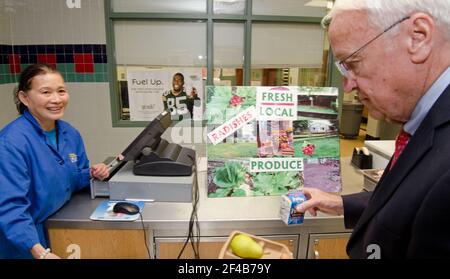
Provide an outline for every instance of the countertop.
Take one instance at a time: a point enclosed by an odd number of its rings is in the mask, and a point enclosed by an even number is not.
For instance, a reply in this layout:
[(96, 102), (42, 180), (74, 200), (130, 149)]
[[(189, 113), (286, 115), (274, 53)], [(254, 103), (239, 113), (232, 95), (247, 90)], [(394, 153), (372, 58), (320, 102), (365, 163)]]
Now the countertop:
[[(211, 198), (207, 198), (206, 179), (206, 172), (201, 170), (198, 174), (199, 197), (198, 210), (198, 220), (203, 234), (214, 235), (225, 235), (234, 230), (258, 231), (260, 233), (298, 233), (300, 226), (315, 227), (326, 227), (333, 231), (344, 231), (343, 216), (332, 216), (321, 213), (316, 217), (310, 216), (307, 212), (303, 225), (288, 226), (283, 223), (278, 215), (280, 204), (280, 196)], [(91, 199), (87, 190), (74, 195), (68, 203), (46, 221), (47, 228), (88, 229), (139, 229), (143, 225), (153, 230), (155, 235), (185, 236), (192, 209), (192, 203), (155, 202), (146, 204), (142, 214), (144, 224), (141, 224), (140, 219), (135, 222), (113, 221), (93, 221), (88, 219), (99, 203), (107, 199), (101, 198)], [(349, 163), (351, 158), (343, 157), (341, 161), (341, 171), (343, 182), (343, 194), (347, 194), (362, 191), (363, 175)]]
[(390, 158), (393, 154), (395, 150), (395, 140), (376, 140), (374, 141), (365, 141), (365, 146), (370, 150), (376, 152), (386, 158), (390, 159)]

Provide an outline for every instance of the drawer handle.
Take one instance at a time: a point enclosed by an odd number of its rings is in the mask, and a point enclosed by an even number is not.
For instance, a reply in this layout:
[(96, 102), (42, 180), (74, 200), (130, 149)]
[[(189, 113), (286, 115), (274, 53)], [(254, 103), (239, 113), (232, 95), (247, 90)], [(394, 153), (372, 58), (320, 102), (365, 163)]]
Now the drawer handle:
[(319, 241), (317, 238), (314, 242), (314, 259), (320, 259), (319, 249), (318, 251), (317, 247), (318, 248)]

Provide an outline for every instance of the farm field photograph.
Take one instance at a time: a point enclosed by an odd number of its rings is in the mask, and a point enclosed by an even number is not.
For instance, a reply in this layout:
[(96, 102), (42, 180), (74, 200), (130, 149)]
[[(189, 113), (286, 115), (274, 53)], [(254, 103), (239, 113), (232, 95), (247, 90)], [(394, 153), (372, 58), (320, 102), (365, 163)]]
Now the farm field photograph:
[(340, 170), (339, 157), (335, 158), (329, 158), (309, 159), (305, 159), (304, 164), (304, 174), (306, 178), (304, 182), (304, 186), (307, 187), (317, 188), (326, 192), (337, 193), (342, 192)]
[(212, 159), (212, 160), (216, 159), (231, 158), (243, 158), (256, 157), (258, 149), (256, 143), (257, 142), (245, 142), (241, 143), (221, 143), (216, 145), (210, 144), (207, 145), (207, 153), (208, 159)]
[[(340, 144), (337, 99), (337, 88), (303, 87), (265, 87), (215, 86), (208, 87), (205, 112), (206, 130), (209, 140), (206, 145), (208, 198), (284, 195), (292, 189), (300, 189), (304, 186), (319, 188), (327, 192), (341, 192), (340, 160)], [(248, 116), (247, 120), (242, 120), (243, 115)]]

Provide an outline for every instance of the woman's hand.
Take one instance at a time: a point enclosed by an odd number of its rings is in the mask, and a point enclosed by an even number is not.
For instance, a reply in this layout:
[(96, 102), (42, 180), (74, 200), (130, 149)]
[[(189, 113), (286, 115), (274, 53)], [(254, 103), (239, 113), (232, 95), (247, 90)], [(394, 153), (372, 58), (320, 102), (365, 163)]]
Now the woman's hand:
[(103, 163), (99, 163), (90, 167), (90, 173), (91, 177), (93, 177), (99, 180), (103, 180), (109, 176), (109, 171), (107, 166)]
[(43, 258), (46, 259), (61, 259), (60, 257), (53, 253), (49, 253)]
[(46, 252), (46, 249), (39, 243), (38, 243), (34, 245), (30, 251), (34, 259), (41, 259), (41, 254), (42, 255), (44, 256), (42, 259), (61, 259), (60, 257), (55, 254), (50, 252)]

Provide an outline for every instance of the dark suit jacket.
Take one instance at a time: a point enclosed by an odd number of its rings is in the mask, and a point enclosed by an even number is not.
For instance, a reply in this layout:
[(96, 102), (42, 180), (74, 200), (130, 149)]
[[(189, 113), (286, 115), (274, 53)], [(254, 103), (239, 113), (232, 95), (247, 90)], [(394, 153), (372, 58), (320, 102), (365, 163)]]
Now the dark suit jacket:
[(343, 197), (345, 226), (354, 229), (347, 247), (347, 252), (351, 258), (367, 258), (374, 253), (372, 244), (378, 245), (381, 258), (450, 258), (450, 85), (435, 103), (409, 142), (393, 168), (389, 172), (390, 162), (373, 193), (360, 193)]

